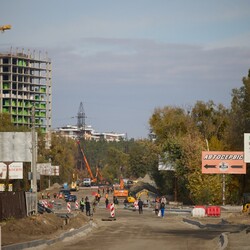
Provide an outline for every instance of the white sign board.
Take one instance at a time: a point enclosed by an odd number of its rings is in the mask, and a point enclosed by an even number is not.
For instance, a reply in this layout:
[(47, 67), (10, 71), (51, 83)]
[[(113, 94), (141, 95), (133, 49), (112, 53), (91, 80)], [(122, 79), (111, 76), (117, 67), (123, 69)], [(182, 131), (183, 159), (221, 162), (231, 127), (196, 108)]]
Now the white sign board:
[(246, 163), (250, 163), (250, 133), (244, 133), (244, 162)]
[(0, 163), (0, 179), (6, 179), (7, 175), (7, 165), (1, 162)]
[(160, 171), (164, 170), (167, 171), (175, 171), (175, 168), (171, 165), (173, 164), (171, 164), (166, 161), (164, 163), (164, 160), (160, 157), (159, 156), (158, 169)]
[(59, 166), (52, 166), (52, 175), (59, 176)]
[(41, 175), (51, 175), (52, 169), (51, 163), (37, 163), (37, 172)]
[(6, 179), (7, 177), (7, 168), (8, 166), (9, 171), (8, 172), (8, 178), (11, 179), (23, 179), (23, 163), (21, 162), (14, 162), (10, 164), (7, 166), (7, 164), (0, 162), (0, 179)]
[(55, 176), (59, 176), (59, 171), (60, 167), (58, 166), (52, 166), (51, 163), (37, 163), (37, 171), (38, 175)]
[[(5, 162), (31, 162), (32, 160), (32, 133), (30, 132), (0, 132), (0, 161)], [(36, 139), (37, 137), (37, 132), (36, 134)]]
[(14, 162), (10, 164), (9, 167), (9, 179), (23, 179), (23, 162)]

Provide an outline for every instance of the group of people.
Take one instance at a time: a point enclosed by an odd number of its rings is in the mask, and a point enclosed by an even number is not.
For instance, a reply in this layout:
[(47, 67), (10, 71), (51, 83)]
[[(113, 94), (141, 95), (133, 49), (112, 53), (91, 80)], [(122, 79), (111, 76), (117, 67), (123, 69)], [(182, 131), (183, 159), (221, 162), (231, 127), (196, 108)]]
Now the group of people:
[[(165, 214), (165, 209), (167, 201), (165, 197), (164, 196), (160, 198), (157, 198), (155, 201), (155, 214), (163, 218)], [(88, 216), (92, 215), (91, 212), (91, 204), (87, 195), (84, 200), (84, 198), (81, 199), (80, 204), (80, 209), (82, 212), (86, 211), (86, 215)], [(144, 205), (143, 201), (139, 198), (137, 204), (139, 212), (139, 214), (143, 214), (143, 205)], [(99, 195), (96, 195), (96, 196), (92, 204), (93, 212), (95, 212), (96, 205), (98, 204), (100, 200)], [(107, 208), (109, 204), (108, 195), (106, 192), (105, 198), (105, 202), (106, 208)]]
[(156, 199), (155, 202), (155, 214), (158, 215), (158, 216), (163, 218), (165, 213), (165, 208), (167, 201), (165, 197), (164, 196), (160, 199)]
[[(86, 211), (86, 215), (89, 216), (91, 215), (91, 207), (90, 202), (88, 196), (86, 196), (84, 200), (84, 198), (81, 199), (80, 204), (80, 209), (83, 213), (85, 208)], [(95, 207), (93, 203), (93, 205), (93, 211), (94, 213), (94, 209)]]
[[(165, 213), (165, 209), (167, 201), (165, 197), (160, 198), (162, 199), (156, 199), (155, 202), (155, 214), (159, 216), (160, 217), (164, 217)], [(142, 214), (143, 212), (143, 205), (144, 205), (142, 200), (139, 197), (138, 202), (136, 200), (136, 206), (138, 206), (139, 214)]]

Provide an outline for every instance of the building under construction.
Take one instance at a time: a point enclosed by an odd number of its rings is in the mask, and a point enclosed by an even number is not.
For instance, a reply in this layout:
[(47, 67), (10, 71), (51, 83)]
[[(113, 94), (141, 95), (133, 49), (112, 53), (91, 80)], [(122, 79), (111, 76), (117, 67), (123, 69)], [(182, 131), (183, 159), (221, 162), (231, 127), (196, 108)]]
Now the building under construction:
[(40, 128), (42, 132), (48, 132), (51, 130), (52, 120), (52, 80), (51, 76), (52, 72), (51, 67), (51, 60), (45, 56), (45, 58), (41, 59), (41, 53), (38, 55), (29, 51), (26, 53), (17, 50), (13, 53), (12, 49), (9, 53), (0, 53), (0, 113), (6, 113), (11, 114), (12, 123), (18, 126), (26, 126), (31, 127), (32, 123), (32, 107), (35, 106), (35, 124), (36, 128)]

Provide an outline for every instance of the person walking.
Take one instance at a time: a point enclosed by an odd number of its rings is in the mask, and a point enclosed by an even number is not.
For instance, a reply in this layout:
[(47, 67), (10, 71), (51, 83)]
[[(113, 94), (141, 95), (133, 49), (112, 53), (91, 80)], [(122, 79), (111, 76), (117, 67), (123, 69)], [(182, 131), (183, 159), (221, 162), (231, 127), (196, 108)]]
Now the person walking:
[(143, 203), (141, 199), (139, 198), (138, 204), (139, 210), (139, 214), (142, 214), (143, 212)]
[(93, 209), (93, 213), (96, 212), (97, 201), (95, 199), (92, 204), (92, 209), (93, 207), (92, 211)]
[(80, 209), (83, 213), (84, 212), (84, 208), (85, 204), (83, 197), (80, 202)]
[(161, 199), (161, 204), (163, 202), (166, 206), (167, 201), (165, 196), (164, 195)]
[(88, 199), (87, 200), (85, 203), (86, 209), (86, 215), (89, 216), (90, 216), (90, 210), (91, 206), (90, 208), (90, 203)]
[(107, 197), (105, 200), (106, 208), (108, 208), (109, 201)]
[(157, 200), (155, 203), (155, 214), (158, 215), (159, 211), (159, 202)]
[(163, 201), (160, 206), (161, 214), (162, 219), (164, 217), (165, 209), (165, 205)]

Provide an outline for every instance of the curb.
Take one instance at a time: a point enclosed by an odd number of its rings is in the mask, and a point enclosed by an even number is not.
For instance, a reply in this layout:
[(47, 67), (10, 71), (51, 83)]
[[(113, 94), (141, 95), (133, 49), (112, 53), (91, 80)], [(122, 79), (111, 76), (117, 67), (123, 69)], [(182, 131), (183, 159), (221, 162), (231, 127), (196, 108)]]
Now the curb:
[(76, 235), (84, 232), (85, 230), (87, 234), (93, 228), (97, 226), (94, 222), (90, 221), (90, 222), (80, 228), (76, 229), (72, 229), (68, 231), (53, 239), (45, 240), (43, 240), (41, 239), (28, 242), (19, 243), (5, 246), (2, 246), (2, 250), (18, 250), (34, 248), (36, 249), (39, 247), (41, 248), (39, 249), (44, 249), (48, 247), (48, 246), (58, 242), (61, 241), (65, 240), (65, 239)]
[[(220, 233), (219, 240), (220, 246), (220, 250), (222, 250), (226, 249), (226, 248), (228, 244), (228, 240), (227, 233), (222, 233), (221, 235)], [(183, 221), (190, 224), (194, 225), (200, 228), (204, 228), (207, 226), (200, 223), (200, 222), (184, 218), (183, 217)]]
[(220, 246), (220, 250), (222, 250), (226, 249), (226, 248), (228, 244), (228, 238), (226, 233), (222, 233), (219, 237)]
[(205, 228), (206, 226), (197, 221), (192, 220), (184, 218), (183, 217), (183, 221), (190, 224), (197, 226), (200, 228)]

